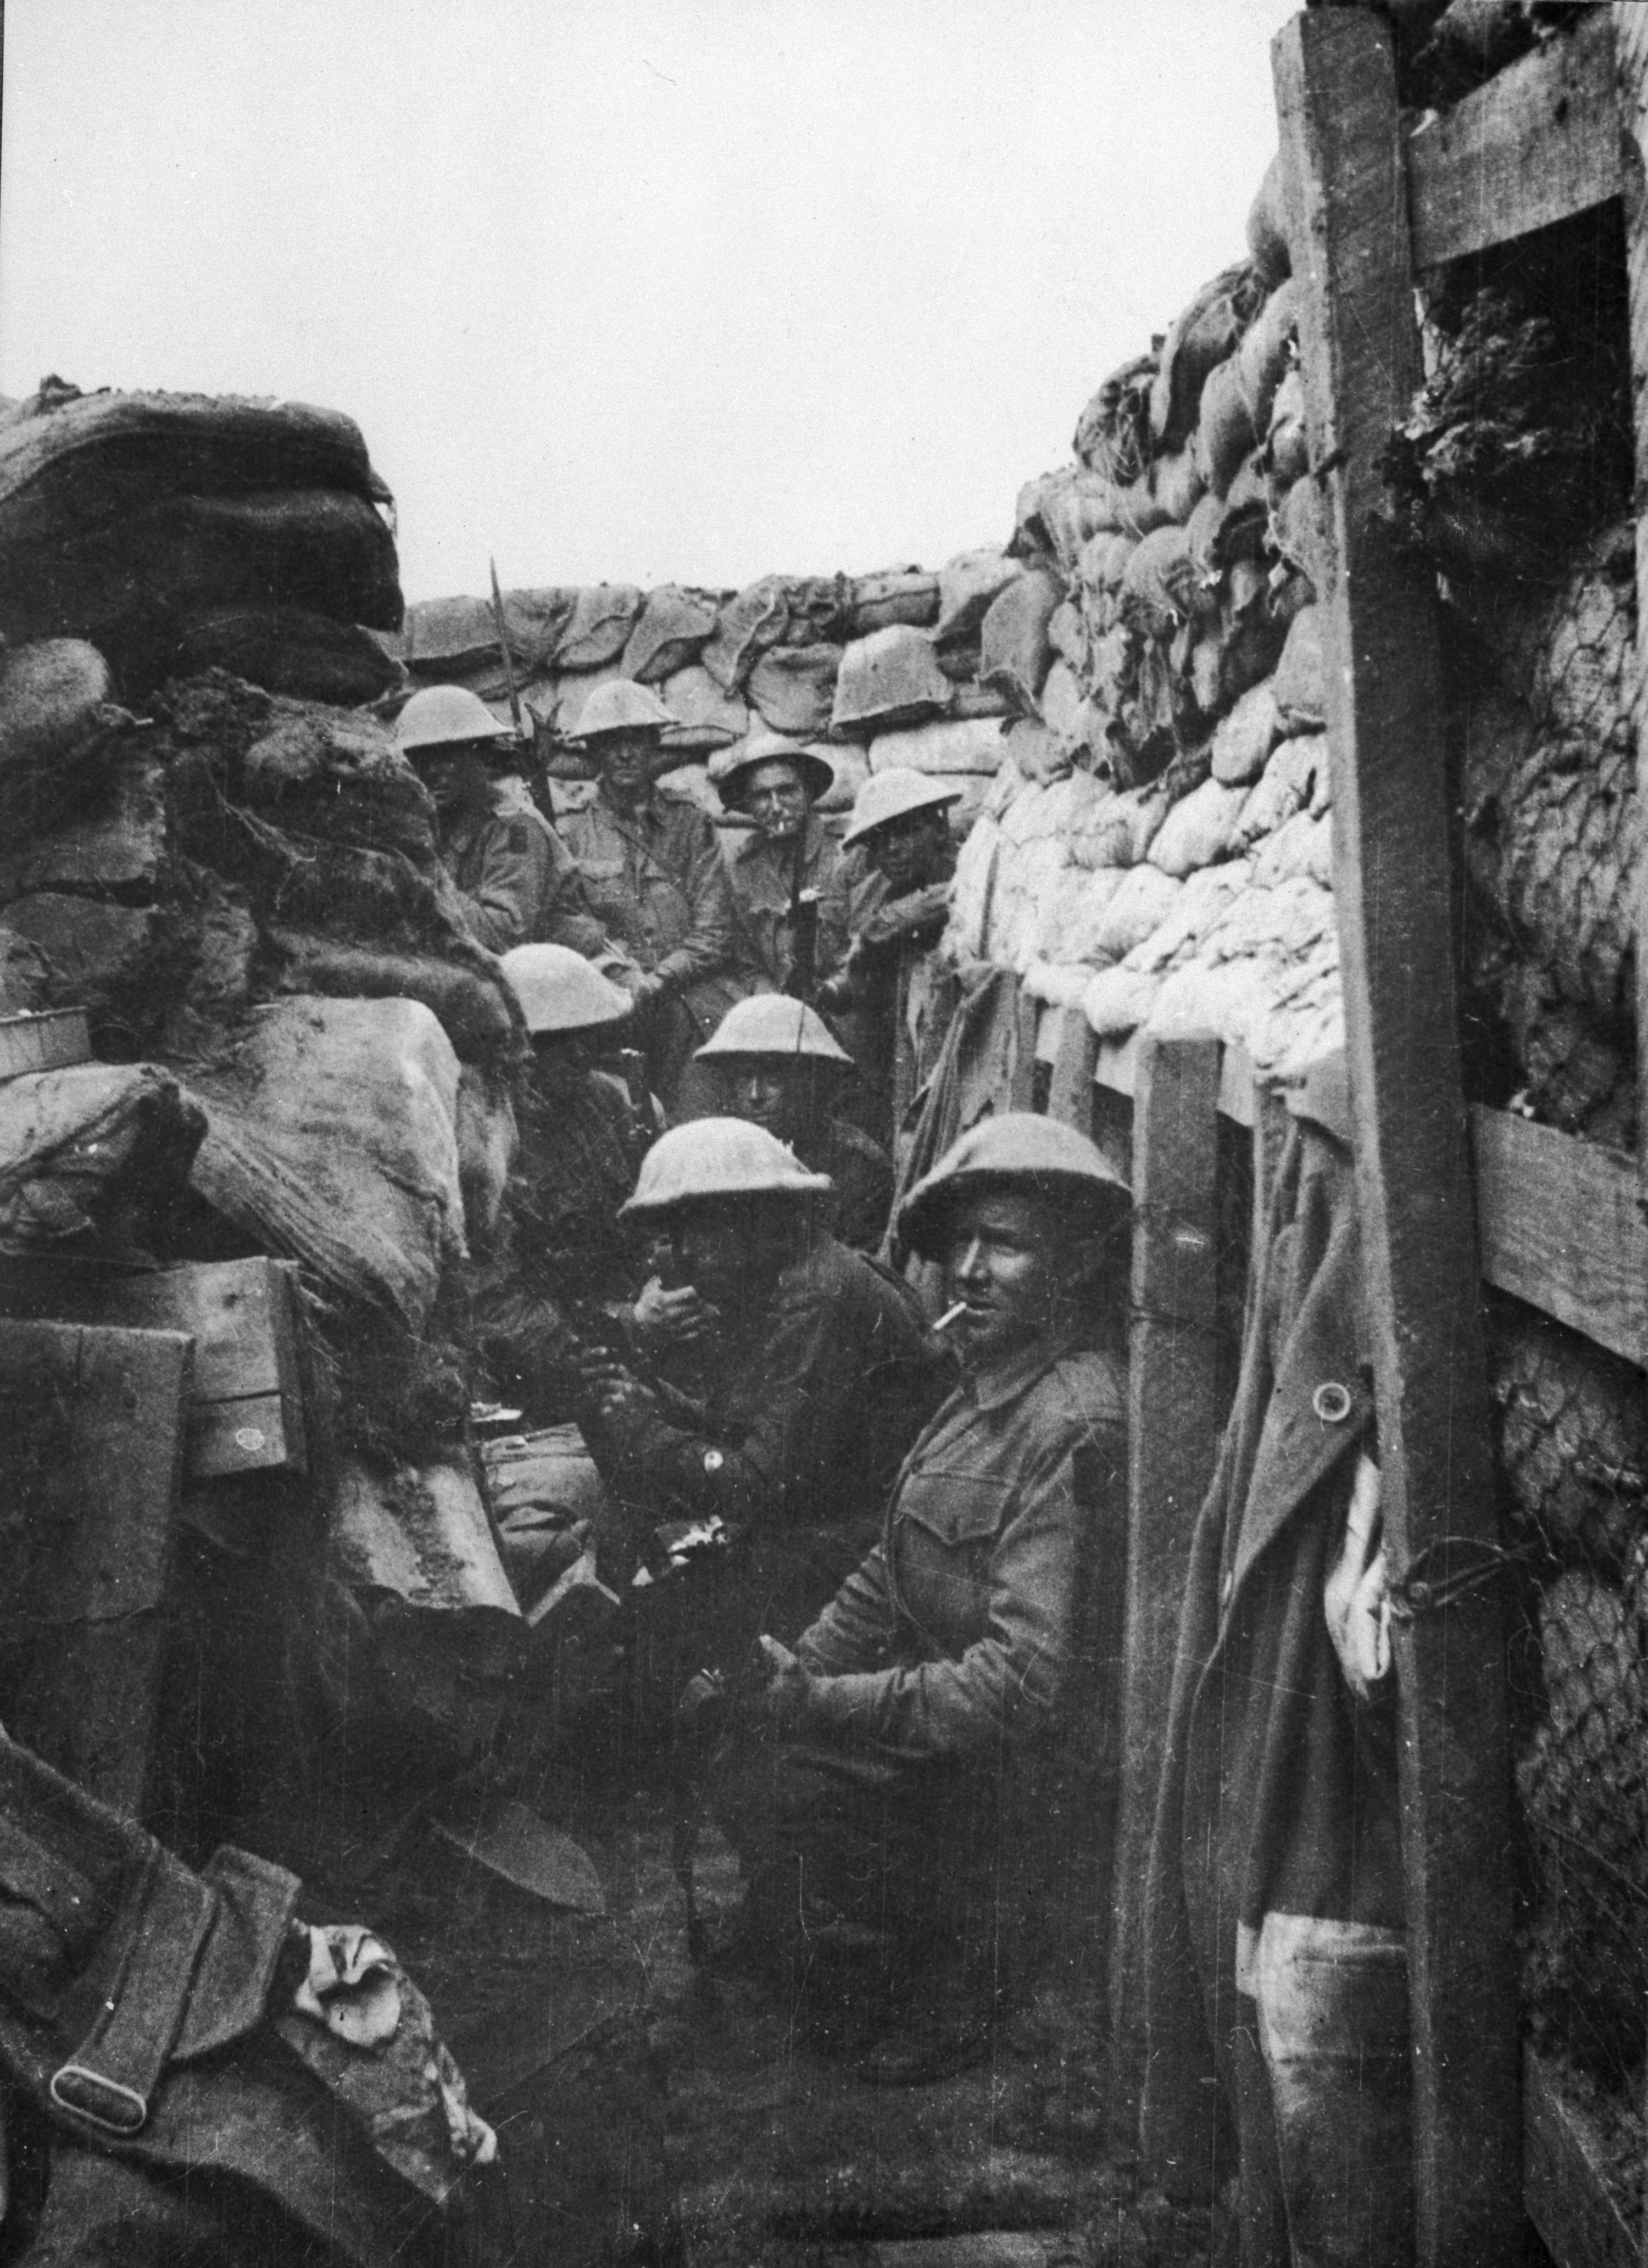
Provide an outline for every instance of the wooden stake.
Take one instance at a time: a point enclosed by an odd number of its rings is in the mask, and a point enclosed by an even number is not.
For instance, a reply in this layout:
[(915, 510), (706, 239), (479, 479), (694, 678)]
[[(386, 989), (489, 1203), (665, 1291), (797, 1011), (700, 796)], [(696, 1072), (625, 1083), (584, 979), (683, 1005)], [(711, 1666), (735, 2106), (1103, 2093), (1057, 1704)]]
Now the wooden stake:
[(1211, 1476), (1218, 1441), (1216, 1187), (1220, 1049), (1216, 1040), (1140, 1043), (1135, 1084), (1133, 1194), (1135, 1201), (1129, 1404), (1129, 1552), (1124, 1653), (1123, 1768), (1116, 1837), (1110, 2001), (1115, 2064), (1112, 2115), (1115, 2134), (1125, 2144), (1136, 2138), (1145, 2061), (1143, 1893), (1161, 1772), (1173, 1673), (1192, 1532)]
[[(1644, 691), (1644, 667), (1648, 657), (1648, 608), (1640, 604), (1640, 594), (1648, 591), (1648, 519), (1642, 509), (1648, 474), (1648, 9), (1620, 1), (1612, 10), (1619, 107), (1619, 139), (1627, 256), (1636, 473), (1636, 581), (1639, 595), (1635, 727), (1638, 799), (1648, 794), (1648, 691)], [(1648, 954), (1639, 942), (1648, 932), (1648, 877), (1641, 879), (1635, 920), (1638, 946), (1636, 972), (1637, 1059), (1639, 1069), (1648, 1063)], [(1648, 1109), (1639, 1109), (1638, 1152), (1640, 1194), (1648, 1203)]]
[[(1297, 16), (1276, 38), (1273, 55), (1312, 451), (1328, 512), (1332, 563), (1322, 604), (1335, 826), (1335, 874), (1390, 1565), (1397, 1580), (1422, 1557), (1433, 1588), (1449, 1572), (1453, 1546), (1497, 1541), (1473, 1210), (1453, 978), (1438, 658), (1433, 578), (1421, 561), (1398, 553), (1386, 515), (1379, 459), (1420, 379), (1403, 165), (1389, 33), (1370, 10), (1328, 8)], [(1511, 1936), (1508, 1763), (1502, 1606), (1490, 1585), (1398, 1626), (1402, 1820), (1415, 2053), (1416, 2254), (1422, 2264), (1498, 2264), (1517, 2256), (1521, 2213), (1515, 1967)]]

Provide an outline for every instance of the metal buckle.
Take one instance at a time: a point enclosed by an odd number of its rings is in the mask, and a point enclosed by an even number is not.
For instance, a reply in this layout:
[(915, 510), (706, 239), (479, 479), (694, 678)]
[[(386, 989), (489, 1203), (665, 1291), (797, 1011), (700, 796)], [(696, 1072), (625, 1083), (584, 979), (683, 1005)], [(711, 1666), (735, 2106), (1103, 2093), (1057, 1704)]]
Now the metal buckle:
[(77, 2062), (64, 2063), (53, 2075), (49, 2086), (50, 2099), (61, 2108), (107, 2132), (125, 2137), (140, 2132), (148, 2119), (148, 2100), (136, 2090)]

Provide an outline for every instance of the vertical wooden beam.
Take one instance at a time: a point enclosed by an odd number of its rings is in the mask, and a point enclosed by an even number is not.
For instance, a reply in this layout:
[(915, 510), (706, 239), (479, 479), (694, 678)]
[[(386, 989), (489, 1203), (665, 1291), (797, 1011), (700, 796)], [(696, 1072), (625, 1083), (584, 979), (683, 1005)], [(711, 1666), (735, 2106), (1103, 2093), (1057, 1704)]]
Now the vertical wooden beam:
[(1162, 1764), (1171, 1684), (1192, 1530), (1212, 1476), (1217, 1432), (1217, 1137), (1220, 1048), (1214, 1040), (1140, 1043), (1134, 1100), (1132, 1310), (1129, 1395), (1129, 1554), (1124, 1649), (1123, 1770), (1116, 1835), (1111, 2000), (1114, 2065), (1112, 2112), (1116, 2136), (1126, 2144), (1135, 2139), (1144, 2068), (1143, 1894)]
[(1021, 989), (1017, 1002), (1015, 1043), (1008, 1104), (1013, 1111), (1028, 1112), (1034, 1108), (1037, 1062), (1037, 1042), (1042, 1004)]
[[(1636, 580), (1638, 595), (1637, 672), (1634, 718), (1638, 804), (1648, 797), (1648, 607), (1641, 604), (1641, 594), (1648, 592), (1648, 517), (1644, 509), (1648, 495), (1648, 11), (1633, 0), (1615, 0), (1612, 11), (1619, 118), (1622, 187), (1626, 235), (1636, 479)], [(1638, 1069), (1648, 1064), (1648, 952), (1639, 941), (1648, 937), (1648, 873), (1640, 877), (1636, 917), (1636, 1020)], [(1648, 1109), (1638, 1109), (1638, 1173), (1640, 1195), (1648, 1203)]]
[(1098, 1039), (1079, 1009), (1064, 1009), (1061, 1012), (1048, 1102), (1048, 1115), (1091, 1138), (1093, 1116), (1093, 1077), (1098, 1049)]
[[(1335, 822), (1335, 876), (1389, 1558), (1397, 1580), (1424, 1554), (1432, 1586), (1447, 1573), (1453, 1545), (1497, 1541), (1474, 1219), (1453, 975), (1438, 652), (1433, 579), (1423, 562), (1398, 552), (1386, 512), (1379, 459), (1420, 379), (1405, 183), (1389, 33), (1371, 10), (1325, 8), (1298, 16), (1276, 36), (1273, 55), (1310, 436), (1332, 538), (1322, 615)], [(1509, 1775), (1502, 1604), (1494, 1588), (1481, 1587), (1397, 1628), (1402, 1819), (1414, 2038), (1416, 2238), (1421, 2264), (1495, 2264), (1516, 2257), (1520, 2220), (1519, 2067), (1509, 1877)]]

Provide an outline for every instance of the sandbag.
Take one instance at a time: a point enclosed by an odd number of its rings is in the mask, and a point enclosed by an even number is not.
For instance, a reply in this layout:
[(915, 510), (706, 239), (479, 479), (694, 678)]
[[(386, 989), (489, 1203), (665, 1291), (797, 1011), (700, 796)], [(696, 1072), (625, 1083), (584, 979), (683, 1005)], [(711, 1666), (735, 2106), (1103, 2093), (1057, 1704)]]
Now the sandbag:
[(66, 891), (107, 899), (118, 895), (129, 903), (153, 898), (172, 875), (171, 841), (165, 767), (136, 734), (112, 751), (108, 774), (86, 796), (76, 815), (43, 835), (14, 836), (0, 861), (0, 906), (35, 891)]
[(201, 614), (180, 627), (173, 643), (153, 652), (148, 668), (135, 675), (129, 665), (124, 682), (134, 699), (163, 676), (194, 676), (216, 666), (268, 691), (344, 708), (363, 706), (380, 699), (405, 682), (405, 673), (365, 629), (296, 607), (248, 606)]
[(1140, 541), (1129, 557), (1123, 577), (1119, 604), (1120, 619), (1144, 637), (1168, 638), (1181, 623), (1207, 610), (1210, 602), (1196, 577), (1187, 528), (1170, 525), (1156, 530)]
[(376, 504), (393, 501), (371, 465), (358, 426), (345, 416), (303, 404), (192, 394), (101, 392), (85, 395), (57, 380), (0, 427), (0, 588), (26, 569), (28, 556), (169, 498), (281, 490), (341, 490)]
[(945, 565), (939, 573), (940, 607), (933, 637), (938, 647), (973, 643), (997, 593), (1024, 571), (1020, 561), (1002, 551), (986, 547), (959, 555)]
[(1285, 199), (1279, 153), (1267, 168), (1247, 217), (1246, 232), (1249, 254), (1259, 279), (1269, 289), (1275, 290), (1291, 274), (1291, 264), (1287, 233)]
[(1081, 1000), (1082, 1012), (1095, 1035), (1101, 1039), (1118, 1039), (1137, 1028), (1144, 1020), (1163, 980), (1159, 976), (1115, 967), (1102, 969), (1085, 988)]
[(76, 640), (48, 640), (9, 647), (0, 653), (0, 833), (11, 842), (71, 814), (110, 769), (115, 737), (131, 719), (112, 702), (113, 686), (106, 661), (93, 647)]
[(11, 901), (3, 910), (10, 930), (33, 942), (51, 963), (50, 1005), (83, 1005), (89, 1010), (93, 1042), (101, 1052), (128, 1060), (158, 1047), (168, 1002), (186, 984), (193, 956), (194, 926), (187, 910), (146, 905), (130, 906), (69, 892), (36, 891)]
[(0, 1015), (34, 1014), (49, 1005), (49, 988), (53, 973), (48, 961), (35, 944), (6, 928), (0, 925)]
[(642, 606), (642, 593), (635, 586), (606, 584), (580, 589), (568, 620), (556, 638), (552, 659), (557, 671), (590, 671), (616, 661), (622, 653)]
[(1249, 783), (1257, 777), (1281, 733), (1281, 721), (1272, 685), (1266, 680), (1246, 691), (1216, 728), (1211, 745), (1212, 778), (1232, 787)]
[(1298, 293), (1291, 278), (1273, 291), (1242, 339), (1236, 354), (1237, 376), (1254, 433), (1263, 436), (1269, 428), (1276, 394), (1290, 368), (1298, 326)]
[(1158, 367), (1155, 355), (1137, 357), (1112, 372), (1084, 409), (1073, 436), (1073, 453), (1081, 463), (1122, 488), (1139, 480), (1146, 474), (1151, 454), (1151, 398)]
[(1150, 399), (1150, 426), (1159, 449), (1178, 450), (1196, 428), (1203, 388), (1210, 372), (1233, 352), (1260, 303), (1261, 292), (1249, 263), (1245, 262), (1225, 269), (1202, 288), (1170, 327), (1163, 343)]
[(1080, 607), (1070, 599), (1063, 599), (1055, 609), (1048, 622), (1048, 643), (1054, 656), (1065, 661), (1080, 674), (1086, 664), (1088, 649), (1087, 629)]
[(1089, 868), (1130, 867), (1144, 859), (1168, 811), (1166, 796), (1159, 790), (1145, 788), (1109, 794), (1098, 799), (1085, 812), (1070, 835), (1071, 857)]
[(830, 722), (832, 731), (860, 739), (904, 725), (940, 715), (950, 706), (950, 683), (937, 661), (931, 637), (907, 626), (896, 625), (852, 643), (841, 656)]
[(1183, 884), (1147, 862), (1129, 868), (1107, 900), (1092, 929), (1094, 954), (1117, 961), (1142, 942), (1173, 912)]
[(678, 730), (670, 736), (673, 744), (681, 749), (707, 752), (724, 747), (746, 736), (750, 729), (750, 711), (743, 700), (725, 691), (701, 665), (692, 665), (672, 674), (658, 689), (665, 704), (679, 721)]
[(1283, 733), (1291, 733), (1321, 730), (1327, 719), (1327, 673), (1321, 609), (1311, 605), (1298, 615), (1290, 625), (1272, 685)]
[(1124, 870), (1111, 868), (1092, 870), (1071, 865), (1064, 870), (1041, 913), (1038, 934), (1040, 957), (1053, 966), (1100, 966), (1113, 959), (1105, 923), (1110, 903), (1125, 879)]
[(847, 814), (853, 809), (857, 792), (870, 775), (866, 754), (857, 745), (850, 743), (828, 746), (815, 743), (813, 752), (829, 760), (835, 776), (832, 786), (816, 799), (814, 808), (827, 814)]
[(467, 1240), (473, 1253), (488, 1249), (500, 1218), (504, 1198), (519, 1143), (510, 1079), (501, 1071), (463, 1063), (460, 1071), (456, 1124), (460, 1186), (462, 1193)]
[(403, 999), (418, 1002), (436, 1016), (455, 1053), (464, 1063), (494, 1064), (512, 1049), (519, 1027), (511, 990), (497, 970), (457, 963), (430, 953), (385, 951), (282, 924), (270, 924), (266, 933), (268, 946), (277, 958), (277, 974), (272, 989), (291, 993), (364, 999)]
[(1085, 547), (1094, 535), (1121, 528), (1121, 492), (1113, 482), (1079, 465), (1043, 475), (1022, 486), (1016, 503), (1014, 537), (1009, 548), (1013, 556), (1027, 563), (1051, 556), (1069, 574)]
[(1299, 878), (1307, 879), (1328, 889), (1333, 886), (1333, 843), (1331, 813), (1326, 811), (1316, 816), (1308, 808), (1299, 811), (1256, 847), (1253, 865), (1254, 885), (1268, 889)]
[[(417, 677), (430, 681), (467, 681), (475, 671), (500, 664), (497, 620), (489, 598), (460, 596), (416, 602), (407, 608), (401, 631), (401, 657)], [(505, 639), (519, 678), (548, 666), (581, 593), (574, 587), (548, 586), (510, 590), (503, 593)]]
[(1196, 430), (1196, 449), (1209, 488), (1222, 497), (1245, 459), (1257, 445), (1261, 436), (1245, 400), (1236, 361), (1232, 357), (1210, 372), (1203, 389), (1200, 419)]
[(1257, 784), (1247, 792), (1243, 808), (1232, 833), (1236, 846), (1246, 847), (1273, 833), (1299, 812), (1326, 811), (1330, 794), (1328, 740), (1323, 733), (1284, 739), (1274, 749)]
[(1272, 402), (1266, 443), (1266, 457), (1275, 495), (1282, 492), (1309, 471), (1309, 454), (1306, 399), (1302, 372), (1295, 366), (1284, 372)]
[(86, 1064), (0, 1080), (0, 1252), (24, 1255), (86, 1240), (105, 1224), (129, 1241), (147, 1211), (173, 1207), (182, 1195), (206, 1123), (171, 1074), (150, 1064)]
[(709, 594), (668, 584), (650, 592), (622, 654), (621, 674), (641, 682), (659, 683), (695, 661), (716, 627), (716, 603)]
[(1175, 452), (1159, 456), (1151, 463), (1146, 481), (1152, 502), (1166, 519), (1182, 526), (1188, 523), (1206, 490), (1206, 483), (1193, 446), (1188, 444)]
[(1045, 785), (1067, 777), (1071, 770), (1071, 748), (1046, 724), (1021, 718), (1006, 725), (1004, 734), (1004, 753), (1025, 781)]
[(988, 719), (967, 722), (940, 721), (912, 728), (879, 733), (869, 746), (869, 768), (874, 772), (903, 766), (934, 774), (993, 776), (1000, 765), (1006, 746), (999, 722)]
[(1017, 712), (1006, 696), (995, 687), (986, 687), (967, 680), (952, 680), (952, 696), (947, 715), (957, 721), (975, 721), (989, 718), (1005, 721)]
[(799, 735), (820, 733), (829, 728), (842, 650), (833, 644), (817, 644), (804, 645), (781, 644), (759, 656), (750, 669), (747, 682), (747, 700), (772, 731)]
[(345, 1298), (396, 1315), (415, 1332), (429, 1321), (444, 1268), (466, 1252), (457, 1139), (458, 1059), (433, 1013), (410, 998), (332, 999), (302, 996), (253, 1010), (231, 1053), (189, 1071), (189, 1094), (205, 1110), (209, 1127), (190, 1176), (198, 1195), (229, 1220), (305, 1264)]
[(939, 609), (939, 581), (938, 576), (913, 568), (856, 577), (850, 581), (847, 607), (849, 635), (858, 638), (898, 623), (927, 629), (937, 623)]
[(755, 659), (782, 640), (789, 622), (789, 600), (785, 578), (771, 575), (750, 585), (719, 608), (713, 633), (701, 652), (701, 662), (718, 686), (726, 693), (741, 692)]
[(1041, 568), (1026, 571), (1002, 588), (985, 615), (981, 633), (980, 682), (1003, 691), (1024, 711), (1033, 710), (1052, 661), (1048, 626), (1064, 593), (1062, 578)]
[(1097, 752), (1103, 747), (1102, 716), (1084, 694), (1078, 674), (1066, 661), (1056, 660), (1049, 666), (1037, 704), (1041, 722), (1068, 757), (1084, 747)]
[(1232, 846), (1235, 825), (1247, 799), (1247, 790), (1210, 778), (1170, 808), (1147, 853), (1148, 862), (1180, 880), (1226, 857)]

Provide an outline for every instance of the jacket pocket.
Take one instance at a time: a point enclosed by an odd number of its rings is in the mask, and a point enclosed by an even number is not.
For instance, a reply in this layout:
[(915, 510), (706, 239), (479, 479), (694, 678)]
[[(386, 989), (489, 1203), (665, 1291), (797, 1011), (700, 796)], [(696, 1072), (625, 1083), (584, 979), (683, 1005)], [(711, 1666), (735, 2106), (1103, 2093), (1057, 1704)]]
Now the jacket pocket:
[(907, 1484), (900, 1497), (894, 1545), (899, 1607), (929, 1646), (955, 1659), (984, 1633), (990, 1615), (990, 1560), (1008, 1514), (1012, 1491), (1005, 1484), (964, 1473), (926, 1472)]

